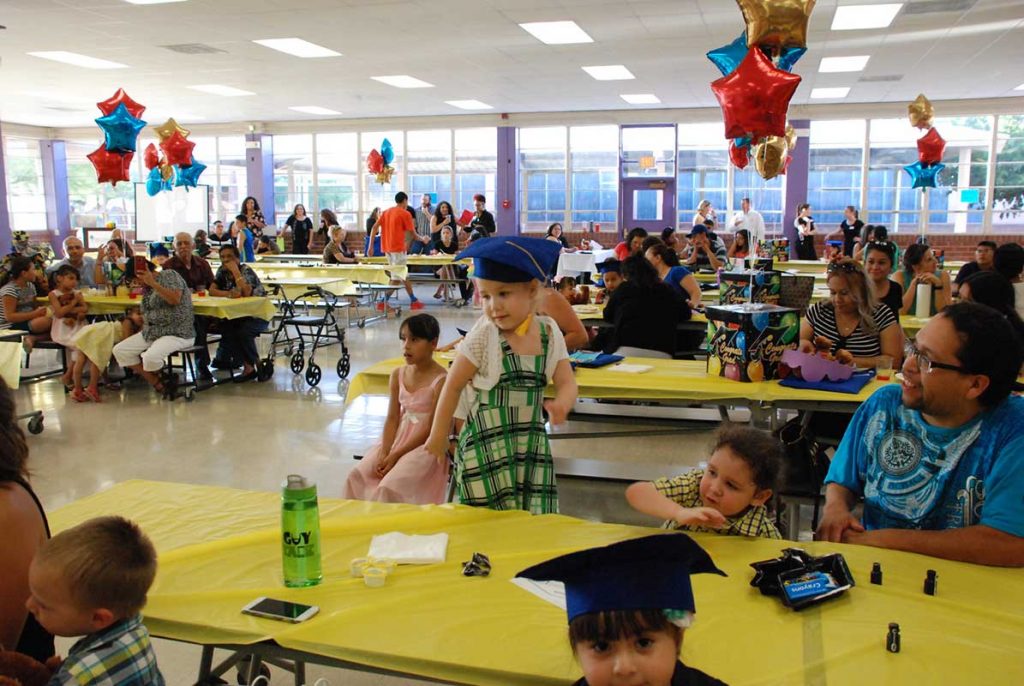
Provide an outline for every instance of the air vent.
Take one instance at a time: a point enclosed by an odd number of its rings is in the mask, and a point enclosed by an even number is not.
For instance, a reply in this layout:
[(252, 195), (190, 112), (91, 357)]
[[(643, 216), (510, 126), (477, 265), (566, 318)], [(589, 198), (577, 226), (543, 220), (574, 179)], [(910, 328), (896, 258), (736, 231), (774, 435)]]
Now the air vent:
[(858, 81), (864, 83), (887, 82), (894, 82), (901, 81), (904, 75), (878, 75), (876, 76), (862, 76)]
[(952, 12), (962, 13), (972, 8), (977, 2), (977, 0), (927, 0), (920, 2), (912, 2), (905, 5), (901, 13), (903, 15), (917, 15)]
[(226, 51), (204, 44), (196, 43), (180, 44), (159, 46), (176, 53), (187, 54), (206, 54), (225, 53)]

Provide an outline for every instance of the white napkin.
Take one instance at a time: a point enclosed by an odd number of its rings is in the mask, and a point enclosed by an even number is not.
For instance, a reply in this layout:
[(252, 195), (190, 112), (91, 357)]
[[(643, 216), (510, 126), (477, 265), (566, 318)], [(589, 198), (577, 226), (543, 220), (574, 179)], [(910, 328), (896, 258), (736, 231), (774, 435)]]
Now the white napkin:
[(399, 564), (426, 564), (443, 563), (446, 558), (446, 550), (448, 542), (448, 534), (442, 533), (431, 535), (409, 535), (398, 532), (391, 532), (386, 534), (377, 535), (372, 538), (367, 556), (380, 560), (389, 560)]
[(653, 366), (646, 365), (619, 363), (608, 368), (610, 371), (626, 373), (634, 373), (634, 374), (647, 372), (653, 369)]

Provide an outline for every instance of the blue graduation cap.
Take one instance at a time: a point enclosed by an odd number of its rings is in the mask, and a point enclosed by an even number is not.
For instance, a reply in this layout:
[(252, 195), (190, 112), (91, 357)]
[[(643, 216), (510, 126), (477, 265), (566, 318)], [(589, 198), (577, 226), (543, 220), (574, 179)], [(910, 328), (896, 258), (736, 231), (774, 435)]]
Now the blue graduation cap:
[(478, 278), (507, 283), (516, 283), (527, 282), (534, 279), (545, 281), (554, 267), (561, 251), (561, 244), (543, 239), (520, 237), (493, 237), (483, 238), (474, 242), (457, 255), (455, 259), (474, 258), (474, 275)]
[(697, 573), (715, 573), (726, 576), (713, 562), (705, 550), (690, 537), (682, 533), (666, 533), (621, 542), (598, 548), (587, 549), (552, 559), (519, 572), (516, 576), (539, 581), (545, 580), (560, 581), (565, 585), (567, 613), (570, 623), (576, 616), (604, 611), (621, 610), (665, 609), (694, 612), (695, 608), (690, 575)]
[(622, 265), (621, 261), (613, 257), (610, 257), (596, 265), (598, 273), (603, 274), (610, 272), (620, 273)]

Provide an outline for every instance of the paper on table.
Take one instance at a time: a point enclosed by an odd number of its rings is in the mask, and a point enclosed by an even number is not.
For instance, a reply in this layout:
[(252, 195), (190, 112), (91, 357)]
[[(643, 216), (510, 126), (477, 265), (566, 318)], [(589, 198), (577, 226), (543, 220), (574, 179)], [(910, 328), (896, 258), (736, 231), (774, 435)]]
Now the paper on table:
[(553, 581), (538, 581), (517, 577), (509, 580), (515, 585), (531, 593), (545, 601), (565, 610), (566, 606), (565, 588), (563, 582)]
[(389, 560), (401, 564), (428, 564), (441, 563), (445, 562), (448, 539), (448, 533), (441, 533), (433, 535), (409, 535), (398, 532), (392, 532), (385, 534), (377, 535), (372, 538), (367, 556), (380, 560)]
[(915, 316), (919, 318), (928, 318), (930, 314), (932, 293), (933, 287), (928, 283), (918, 284), (916, 292), (916, 301)]
[(654, 368), (648, 365), (630, 364), (622, 363), (609, 367), (607, 371), (611, 371), (627, 373), (642, 373), (650, 371)]

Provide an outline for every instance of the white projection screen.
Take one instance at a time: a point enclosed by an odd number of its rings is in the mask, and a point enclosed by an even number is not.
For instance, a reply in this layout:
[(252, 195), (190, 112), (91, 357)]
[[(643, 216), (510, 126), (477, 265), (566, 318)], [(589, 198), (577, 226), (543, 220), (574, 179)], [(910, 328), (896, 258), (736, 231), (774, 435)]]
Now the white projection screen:
[(161, 241), (165, 237), (183, 231), (193, 234), (198, 230), (207, 230), (209, 222), (210, 185), (199, 185), (186, 191), (185, 187), (176, 187), (169, 191), (164, 191), (154, 196), (149, 196), (143, 183), (135, 183), (135, 240), (141, 242)]

